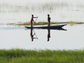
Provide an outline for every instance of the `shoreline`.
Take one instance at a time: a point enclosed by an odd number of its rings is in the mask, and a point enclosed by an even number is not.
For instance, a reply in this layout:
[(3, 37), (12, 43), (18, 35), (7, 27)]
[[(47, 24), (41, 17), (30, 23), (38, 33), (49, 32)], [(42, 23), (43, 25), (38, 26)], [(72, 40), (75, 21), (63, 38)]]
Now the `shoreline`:
[[(84, 22), (78, 22), (70, 21), (68, 22), (52, 22), (50, 23), (51, 25), (56, 24), (68, 24), (72, 25), (77, 24), (84, 24)], [(30, 22), (25, 22), (21, 23), (23, 22), (20, 22), (16, 23), (8, 23), (5, 25), (30, 25)], [(33, 25), (47, 25), (49, 23), (47, 22), (37, 22), (33, 23)]]
[(83, 63), (84, 61), (84, 49), (82, 50), (48, 50), (50, 49), (42, 50), (31, 50), (17, 49), (9, 49), (11, 50), (0, 49), (0, 63)]

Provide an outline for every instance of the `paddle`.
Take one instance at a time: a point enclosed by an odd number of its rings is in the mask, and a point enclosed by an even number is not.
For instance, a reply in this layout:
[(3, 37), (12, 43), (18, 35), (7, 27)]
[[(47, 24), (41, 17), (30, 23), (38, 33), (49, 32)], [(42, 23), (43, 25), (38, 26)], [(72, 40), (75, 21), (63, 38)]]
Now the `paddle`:
[(38, 16), (33, 18), (36, 18), (36, 20), (32, 22), (36, 23)]
[(35, 36), (36, 36), (35, 39), (39, 39), (38, 38), (36, 34), (35, 31), (33, 31)]

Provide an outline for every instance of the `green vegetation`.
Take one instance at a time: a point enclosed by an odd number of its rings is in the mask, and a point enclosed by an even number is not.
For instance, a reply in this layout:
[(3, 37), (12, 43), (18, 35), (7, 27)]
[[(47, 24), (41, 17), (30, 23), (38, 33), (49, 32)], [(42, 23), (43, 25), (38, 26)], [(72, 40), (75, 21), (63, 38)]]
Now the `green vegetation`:
[(0, 49), (0, 63), (84, 63), (84, 50), (28, 50), (18, 49), (4, 50)]
[[(68, 24), (72, 25), (77, 24), (84, 24), (84, 22), (76, 22), (70, 21), (68, 22), (52, 22), (50, 23), (51, 25), (54, 24)], [(14, 23), (7, 23), (7, 25), (30, 25), (30, 22), (23, 22), (25, 23), (20, 22), (16, 23), (18, 24)], [(36, 22), (32, 24), (36, 25), (47, 25), (48, 23), (49, 22)]]

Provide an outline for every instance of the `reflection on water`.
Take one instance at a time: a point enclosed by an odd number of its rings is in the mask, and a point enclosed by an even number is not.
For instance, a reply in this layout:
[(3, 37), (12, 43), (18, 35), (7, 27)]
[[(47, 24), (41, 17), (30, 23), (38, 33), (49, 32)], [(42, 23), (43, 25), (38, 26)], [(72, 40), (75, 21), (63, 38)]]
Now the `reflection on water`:
[[(35, 40), (33, 39), (38, 39), (34, 30), (32, 29), (47, 29), (48, 31), (47, 37), (47, 41), (49, 41), (50, 36), (51, 38), (50, 34), (50, 30), (62, 30), (66, 31), (67, 30), (63, 28), (61, 28), (67, 24), (63, 24), (65, 25), (60, 25), (48, 26), (44, 26), (32, 27), (26, 27), (26, 29), (30, 29), (30, 33), (31, 41)], [(36, 36), (36, 37), (35, 38), (35, 36)]]
[[(31, 37), (31, 39), (33, 41), (34, 39), (38, 39), (35, 32), (33, 30), (32, 28), (30, 29), (30, 37)], [(34, 33), (33, 33), (34, 32)], [(35, 36), (36, 36), (36, 37)]]
[[(47, 29), (34, 29), (34, 31), (35, 31), (38, 38), (38, 40), (34, 40), (32, 43), (30, 35), (31, 30), (30, 29), (26, 29), (24, 26), (24, 29), (18, 29), (20, 28), (16, 29), (2, 29), (4, 30), (0, 29), (0, 49), (9, 49), (13, 48), (28, 49), (52, 49), (50, 50), (55, 49), (55, 50), (58, 49), (62, 49), (60, 50), (65, 49), (82, 49), (84, 46), (84, 34), (83, 36), (84, 30), (84, 25), (75, 25), (71, 27), (72, 26), (66, 25), (68, 26), (62, 27), (68, 30), (67, 31), (59, 30), (50, 30), (50, 36), (52, 36), (48, 39), (50, 39), (48, 43), (47, 39), (48, 31)], [(1, 28), (5, 27), (3, 26), (4, 27), (0, 27)]]
[[(4, 26), (0, 26), (0, 49), (7, 49), (16, 48), (31, 49), (35, 49), (33, 48), (40, 49), (57, 49), (55, 48), (60, 49), (82, 49), (84, 47), (83, 43), (84, 45), (84, 40), (83, 36), (84, 38), (83, 32), (84, 34), (84, 25), (79, 25), (75, 26), (67, 26), (67, 28), (65, 28), (69, 31), (65, 31), (65, 29), (53, 29), (55, 30), (47, 29), (35, 29), (35, 33), (33, 29), (29, 29), (31, 30), (24, 28), (26, 27), (17, 27), (11, 26), (13, 27), (8, 26), (10, 27)], [(84, 1), (82, 0), (78, 1), (80, 0), (73, 0), (75, 1), (71, 0), (38, 0), (40, 1), (33, 0), (33, 1), (31, 0), (27, 1), (29, 0), (20, 1), (19, 3), (19, 0), (18, 1), (17, 3), (17, 1), (13, 0), (11, 1), (1, 0), (0, 3), (0, 24), (7, 23), (13, 23), (22, 22), (26, 22), (30, 21), (30, 18), (33, 13), (34, 15), (38, 16), (38, 18), (37, 22), (42, 21), (47, 21), (46, 15), (49, 14), (51, 15), (52, 19), (51, 23), (52, 22), (57, 22), (61, 21), (59, 22), (66, 21), (82, 21), (83, 23), (84, 19)], [(33, 40), (33, 39), (33, 37), (37, 39), (39, 40)], [(33, 42), (31, 42), (31, 41), (32, 38), (32, 41), (35, 41)], [(48, 41), (50, 42), (47, 42)]]
[(47, 40), (48, 41), (49, 41), (51, 36), (50, 35), (50, 29), (48, 29)]

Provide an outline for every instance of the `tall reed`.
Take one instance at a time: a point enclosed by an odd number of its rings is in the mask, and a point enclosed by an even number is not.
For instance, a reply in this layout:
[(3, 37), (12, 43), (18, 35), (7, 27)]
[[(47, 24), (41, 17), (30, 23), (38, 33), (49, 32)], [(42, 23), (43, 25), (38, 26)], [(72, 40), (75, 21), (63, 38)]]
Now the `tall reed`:
[(49, 49), (43, 50), (28, 50), (18, 49), (4, 50), (0, 49), (0, 63), (83, 63), (84, 61), (84, 50), (47, 50)]

